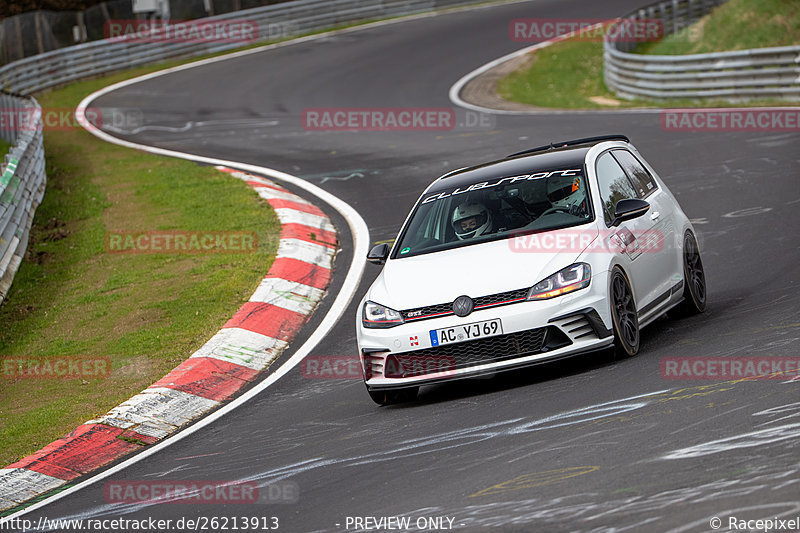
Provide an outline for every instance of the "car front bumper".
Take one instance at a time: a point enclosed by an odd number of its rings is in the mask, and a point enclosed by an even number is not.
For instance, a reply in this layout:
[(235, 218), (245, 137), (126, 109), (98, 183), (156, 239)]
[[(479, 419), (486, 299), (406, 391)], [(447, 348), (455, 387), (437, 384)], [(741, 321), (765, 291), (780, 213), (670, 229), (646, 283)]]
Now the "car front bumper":
[[(601, 349), (613, 343), (609, 305), (604, 284), (593, 283), (589, 287), (569, 295), (542, 301), (527, 301), (476, 311), (466, 317), (450, 316), (410, 322), (388, 329), (371, 329), (358, 325), (359, 352), (366, 385), (371, 390), (385, 390), (479, 376), (519, 367), (547, 362)], [(445, 329), (500, 318), (503, 333), (499, 335), (434, 346), (431, 339), (431, 330)]]

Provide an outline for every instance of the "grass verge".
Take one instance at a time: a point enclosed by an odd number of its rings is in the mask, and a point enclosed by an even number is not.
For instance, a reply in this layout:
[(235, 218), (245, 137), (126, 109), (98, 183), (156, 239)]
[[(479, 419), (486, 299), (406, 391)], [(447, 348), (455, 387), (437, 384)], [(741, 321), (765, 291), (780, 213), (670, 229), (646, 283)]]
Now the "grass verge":
[[(521, 68), (497, 82), (497, 92), (503, 99), (546, 108), (599, 109), (654, 107), (729, 107), (743, 105), (720, 100), (675, 99), (668, 102), (644, 99), (622, 100), (606, 87), (603, 78), (603, 43), (572, 38), (535, 51)], [(697, 53), (711, 51), (797, 44), (800, 40), (800, 3), (795, 0), (731, 0), (688, 29), (656, 43), (641, 44), (639, 51), (657, 54)], [(797, 104), (783, 100), (763, 99), (750, 101), (748, 105), (788, 106)]]
[[(11, 368), (0, 367), (0, 467), (33, 452), (91, 418), (104, 413), (157, 380), (203, 344), (247, 300), (270, 265), (275, 253), (280, 226), (272, 209), (244, 183), (214, 169), (185, 161), (152, 156), (101, 141), (75, 126), (69, 129), (44, 131), (48, 181), (46, 196), (36, 213), (26, 258), (0, 311), (0, 357), (42, 362), (58, 356), (110, 357), (112, 370), (106, 378), (65, 379), (19, 379)], [(104, 241), (108, 231), (168, 231), (172, 230), (205, 232), (251, 231), (257, 234), (258, 248), (252, 253), (175, 254), (107, 254)], [(43, 109), (74, 108), (85, 95), (116, 81), (165, 67), (157, 65), (72, 85), (38, 96)]]
[(796, 0), (732, 0), (719, 6), (695, 24), (660, 41), (651, 43), (643, 43), (637, 47), (637, 52), (658, 55), (694, 54), (771, 47), (788, 46), (800, 43), (800, 3)]

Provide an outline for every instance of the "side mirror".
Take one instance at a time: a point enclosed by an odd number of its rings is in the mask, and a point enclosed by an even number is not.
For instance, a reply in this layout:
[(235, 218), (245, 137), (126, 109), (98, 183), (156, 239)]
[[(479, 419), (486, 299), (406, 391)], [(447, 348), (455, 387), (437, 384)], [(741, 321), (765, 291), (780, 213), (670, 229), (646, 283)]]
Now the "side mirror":
[(650, 209), (650, 204), (644, 200), (638, 199), (624, 199), (617, 202), (615, 207), (614, 218), (611, 224), (612, 227), (617, 226), (624, 221), (634, 219), (644, 215)]
[(387, 243), (383, 243), (377, 245), (371, 249), (367, 256), (367, 261), (374, 264), (380, 265), (384, 264), (389, 254), (390, 248)]

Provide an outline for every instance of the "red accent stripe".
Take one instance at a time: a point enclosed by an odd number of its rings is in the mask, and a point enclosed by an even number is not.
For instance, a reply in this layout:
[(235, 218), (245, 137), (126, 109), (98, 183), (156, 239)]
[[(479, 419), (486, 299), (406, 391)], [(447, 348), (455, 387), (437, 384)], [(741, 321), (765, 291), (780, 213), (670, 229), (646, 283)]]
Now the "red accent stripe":
[(331, 277), (331, 270), (327, 268), (295, 259), (291, 258), (276, 258), (273, 263), (266, 278), (280, 278), (314, 287), (323, 290), (327, 287)]
[(141, 445), (121, 439), (120, 437), (132, 438), (149, 444), (157, 440), (152, 437), (147, 437), (131, 431), (100, 424), (83, 424), (70, 433), (46, 446), (37, 452), (5, 468), (23, 468), (68, 481), (105, 465), (135, 450), (141, 449)]
[(296, 202), (289, 200), (277, 198), (267, 200), (274, 209), (285, 208), (299, 211), (319, 216), (325, 216), (323, 212), (317, 207), (313, 205)]
[(297, 239), (309, 242), (315, 244), (326, 245), (332, 247), (337, 246), (337, 237), (335, 232), (320, 229), (300, 224), (292, 223), (283, 225), (280, 236), (281, 239)]
[(198, 357), (187, 359), (168, 374), (155, 383), (150, 387), (164, 387), (188, 393), (205, 398), (217, 401), (224, 401), (230, 397), (248, 382), (253, 380), (258, 373), (258, 371), (233, 363), (213, 358)]
[[(518, 302), (526, 301), (527, 297), (520, 298), (514, 299), (476, 306), (474, 308), (475, 310), (489, 308), (503, 305)], [(450, 315), (454, 314), (451, 310), (451, 312), (445, 312), (419, 316), (405, 318), (406, 322), (411, 322), (423, 319), (440, 316)]]
[(257, 302), (248, 302), (243, 305), (229, 321), (225, 324), (224, 328), (231, 328), (235, 327), (258, 333), (281, 340), (290, 340), (296, 332), (308, 317), (304, 315), (265, 303)]

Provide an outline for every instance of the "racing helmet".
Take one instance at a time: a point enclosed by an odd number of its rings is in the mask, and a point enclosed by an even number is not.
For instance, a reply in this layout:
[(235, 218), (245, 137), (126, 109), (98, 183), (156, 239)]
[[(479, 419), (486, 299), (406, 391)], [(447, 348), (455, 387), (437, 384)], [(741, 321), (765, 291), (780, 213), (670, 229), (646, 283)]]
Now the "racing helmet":
[(580, 176), (551, 176), (547, 181), (547, 197), (553, 207), (559, 207), (568, 208), (573, 205), (581, 209), (585, 209), (586, 192)]
[(452, 216), (452, 225), (456, 235), (459, 240), (469, 239), (487, 233), (491, 225), (491, 215), (488, 209), (482, 204), (475, 202), (465, 202), (456, 207)]

